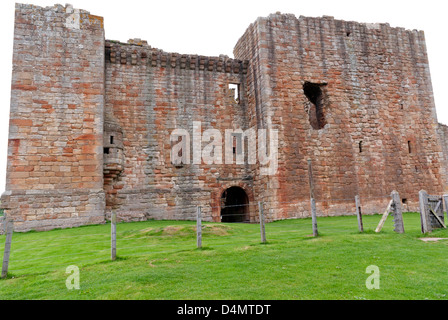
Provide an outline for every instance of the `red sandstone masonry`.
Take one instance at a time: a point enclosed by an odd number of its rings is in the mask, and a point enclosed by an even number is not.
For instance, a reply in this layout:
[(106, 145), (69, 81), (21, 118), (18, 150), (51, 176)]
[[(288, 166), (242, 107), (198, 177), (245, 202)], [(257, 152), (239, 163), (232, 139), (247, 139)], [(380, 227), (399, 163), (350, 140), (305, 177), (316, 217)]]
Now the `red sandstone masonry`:
[(143, 220), (148, 218), (167, 219), (182, 219), (194, 217), (196, 205), (202, 205), (205, 219), (220, 221), (219, 203), (222, 192), (230, 186), (241, 185), (252, 195), (251, 180), (245, 179), (250, 175), (247, 167), (232, 165), (188, 165), (177, 167), (170, 162), (170, 134), (175, 129), (187, 129), (192, 136), (193, 130), (192, 121), (202, 121), (202, 131), (211, 128), (218, 129), (223, 137), (226, 129), (247, 129), (244, 97), (239, 103), (235, 102), (228, 87), (230, 83), (241, 84), (241, 90), (244, 90), (244, 76), (247, 70), (247, 62), (223, 57), (207, 57), (164, 52), (137, 41), (131, 41), (127, 44), (108, 41), (106, 45), (106, 112), (111, 118), (109, 122), (123, 132), (123, 171), (115, 178), (105, 180), (105, 188), (107, 195), (107, 211), (115, 209), (122, 220)]
[[(6, 191), (1, 200), (8, 216), (16, 221), (15, 226), (17, 230), (46, 229), (104, 222), (104, 202), (102, 156), (104, 87), (104, 34), (102, 18), (92, 16), (88, 12), (60, 6), (42, 8), (31, 5), (16, 4), (14, 46), (9, 139)], [(66, 26), (69, 19), (76, 21), (74, 25)]]
[[(124, 43), (104, 40), (103, 19), (84, 11), (58, 5), (46, 8), (17, 4), (16, 10), (6, 193), (1, 198), (8, 217), (14, 219), (17, 230), (40, 230), (104, 222), (114, 209), (122, 221), (132, 221), (149, 219), (192, 219), (199, 204), (205, 220), (221, 221), (222, 195), (228, 188), (236, 186), (244, 190), (250, 202), (265, 201), (265, 214), (268, 220), (310, 216), (307, 159), (312, 159), (318, 212), (323, 215), (354, 214), (354, 195), (360, 195), (364, 214), (381, 211), (391, 191), (395, 188), (408, 203), (408, 209), (418, 210), (418, 190), (423, 189), (432, 194), (442, 194), (447, 182), (447, 166), (446, 127), (437, 124), (424, 36), (423, 32), (390, 27), (386, 24), (366, 24), (336, 20), (331, 17), (309, 18), (280, 13), (257, 19), (239, 40), (234, 50), (236, 59), (163, 52), (138, 39)], [(173, 165), (170, 161), (171, 142), (170, 135), (174, 129), (186, 129), (192, 135), (194, 121), (201, 121), (202, 131), (213, 128), (224, 134), (226, 129), (277, 129), (279, 133), (279, 161), (277, 174), (262, 176), (259, 165), (217, 165), (195, 164)], [(239, 101), (235, 101), (228, 84), (239, 84)], [(249, 213), (250, 221), (257, 220), (257, 206), (251, 206)]]
[(143, 65), (145, 66), (194, 70), (240, 74), (247, 74), (248, 62), (230, 58), (226, 56), (212, 57), (165, 52), (162, 50), (150, 47), (145, 41), (131, 40), (125, 43), (110, 40), (106, 41), (106, 62), (113, 64)]
[(442, 153), (439, 157), (444, 160), (443, 161), (443, 168), (445, 171), (445, 175), (446, 179), (444, 183), (445, 187), (445, 193), (446, 195), (448, 191), (446, 188), (448, 185), (448, 126), (440, 123), (439, 122), (437, 130), (438, 136), (442, 149)]
[[(277, 128), (282, 146), (279, 162), (280, 171), (275, 177), (258, 178), (254, 183), (254, 193), (274, 204), (267, 215), (275, 219), (296, 215), (296, 207), (281, 206), (281, 202), (297, 201), (308, 202), (307, 159), (312, 159), (317, 198), (323, 206), (320, 210), (323, 214), (339, 214), (344, 212), (344, 206), (326, 207), (324, 200), (329, 200), (328, 205), (336, 203), (330, 199), (353, 199), (356, 194), (372, 201), (364, 201), (365, 212), (379, 212), (374, 199), (389, 194), (394, 189), (398, 190), (402, 198), (408, 199), (412, 210), (418, 210), (418, 190), (425, 189), (430, 193), (439, 194), (444, 190), (444, 172), (436, 129), (437, 125), (428, 63), (423, 32), (392, 28), (386, 24), (373, 25), (336, 20), (331, 17), (316, 18), (296, 17), (292, 15), (275, 14), (265, 18), (260, 18), (251, 25), (235, 47), (235, 56), (240, 59), (250, 59), (247, 77), (247, 98), (249, 109), (259, 126)], [(327, 124), (320, 131), (312, 128), (307, 111), (310, 105), (304, 91), (305, 82), (315, 83), (325, 88), (326, 101), (323, 110)], [(408, 153), (408, 140), (414, 151)], [(363, 151), (358, 150), (361, 141)]]

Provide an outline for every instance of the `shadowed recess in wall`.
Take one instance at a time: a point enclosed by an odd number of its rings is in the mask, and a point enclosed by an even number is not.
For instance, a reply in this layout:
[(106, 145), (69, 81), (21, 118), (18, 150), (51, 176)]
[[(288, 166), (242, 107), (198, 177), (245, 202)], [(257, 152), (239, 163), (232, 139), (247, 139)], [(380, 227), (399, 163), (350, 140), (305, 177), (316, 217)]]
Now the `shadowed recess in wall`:
[(324, 109), (325, 100), (325, 96), (323, 88), (327, 85), (323, 84), (318, 84), (307, 82), (306, 81), (303, 87), (305, 96), (307, 97), (311, 105), (308, 111), (310, 124), (316, 130), (322, 129), (326, 124)]
[(224, 191), (221, 197), (221, 222), (249, 222), (249, 206), (248, 208), (249, 201), (246, 192), (242, 188), (238, 187), (231, 187)]

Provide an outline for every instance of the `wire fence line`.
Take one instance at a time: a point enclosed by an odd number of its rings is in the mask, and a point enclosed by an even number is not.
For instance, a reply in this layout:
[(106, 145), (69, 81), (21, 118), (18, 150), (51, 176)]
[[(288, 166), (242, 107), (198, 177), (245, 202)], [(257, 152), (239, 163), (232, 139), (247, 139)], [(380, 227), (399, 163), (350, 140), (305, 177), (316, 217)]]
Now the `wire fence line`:
[[(221, 212), (219, 216), (220, 218), (224, 217), (222, 213), (224, 209), (243, 209), (248, 208), (253, 210), (249, 212), (239, 213), (225, 213), (225, 217), (231, 217), (244, 216), (251, 212), (253, 217), (258, 217), (258, 207), (261, 202), (266, 209), (277, 211), (278, 210), (289, 210), (294, 211), (298, 207), (303, 207), (303, 212), (307, 212), (310, 213), (310, 205), (311, 199), (300, 199), (302, 200), (288, 201), (265, 200), (261, 201), (227, 205), (223, 204), (218, 206), (209, 205), (201, 207), (208, 213)], [(182, 216), (182, 220), (196, 220), (196, 209), (199, 205), (188, 205), (179, 207), (175, 206), (155, 207), (148, 209), (148, 216), (162, 216), (169, 213), (178, 212)], [(355, 207), (355, 197), (351, 198), (320, 198), (314, 199), (317, 205), (323, 205), (334, 202), (346, 202), (352, 207), (353, 211)], [(389, 198), (390, 200), (390, 195), (385, 195), (383, 196), (369, 197), (362, 200), (367, 201), (374, 201), (383, 200)], [(291, 216), (288, 218), (303, 218), (303, 215), (297, 215), (295, 216)], [(209, 215), (208, 216), (204, 216), (204, 218), (214, 218), (217, 216)], [(249, 221), (253, 223), (258, 221)], [(279, 206), (283, 206), (280, 209)]]
[[(210, 209), (214, 209), (233, 208), (253, 206), (258, 206), (261, 201), (264, 204), (268, 204), (281, 205), (285, 204), (298, 205), (310, 201), (309, 197), (300, 200), (286, 201), (268, 200), (254, 201), (246, 203), (226, 205), (208, 205), (207, 208)], [(159, 213), (165, 213), (167, 209), (172, 210), (177, 210), (187, 211), (187, 209), (196, 210), (198, 205), (194, 204), (189, 205), (184, 205), (180, 207), (174, 206), (167, 206), (163, 209), (158, 209), (161, 207), (153, 207), (157, 209), (150, 212)], [(356, 197), (344, 198), (334, 198), (322, 197), (320, 198), (315, 198), (316, 202), (335, 202), (340, 201), (353, 202)], [(369, 196), (362, 199), (369, 200), (374, 200), (390, 198), (390, 193), (389, 195), (377, 196)]]
[[(206, 239), (206, 246), (220, 247), (256, 244), (271, 241), (293, 242), (311, 236), (317, 236), (312, 231), (312, 227), (307, 219), (303, 219), (299, 222), (287, 225), (278, 221), (265, 225), (265, 209), (275, 204), (310, 205), (310, 201), (254, 202), (224, 206), (224, 208), (231, 208), (252, 207), (252, 216), (258, 219), (247, 228), (229, 228), (232, 232), (227, 232), (227, 224), (217, 224), (210, 221), (203, 221), (201, 206), (194, 206), (197, 214), (188, 216), (186, 220), (196, 221), (196, 225), (188, 221), (168, 221), (157, 227), (151, 227), (151, 221), (143, 225), (120, 223), (115, 235), (116, 239), (114, 244), (112, 232), (96, 233), (89, 234), (87, 229), (78, 230), (76, 227), (68, 231), (72, 234), (47, 238), (39, 238), (40, 233), (24, 234), (17, 234), (18, 239), (8, 242), (8, 233), (0, 238), (0, 252), (3, 256), (2, 278), (7, 278), (9, 274), (15, 276), (20, 276), (45, 272), (53, 272), (69, 265), (86, 266), (92, 264), (111, 261), (117, 259), (117, 252), (119, 258), (136, 257), (149, 257), (185, 251), (172, 244), (164, 241), (175, 235), (183, 235), (182, 240), (191, 244), (191, 251), (202, 246), (202, 236)], [(353, 215), (355, 215), (355, 199), (324, 199), (316, 202), (331, 201), (353, 201)], [(354, 218), (352, 225), (343, 230), (339, 229), (338, 232), (358, 232)], [(243, 217), (248, 215), (244, 213), (229, 213), (227, 217)], [(390, 195), (382, 197), (375, 197), (375, 199), (391, 199)], [(194, 243), (201, 236), (201, 246)], [(109, 224), (116, 227), (118, 222), (114, 221)], [(331, 224), (327, 223), (324, 228), (331, 229)], [(213, 228), (218, 228), (217, 232), (213, 234)], [(4, 258), (8, 251), (8, 258)], [(5, 269), (5, 260), (8, 264)], [(385, 209), (379, 208), (378, 212)], [(172, 226), (178, 226), (178, 230)]]

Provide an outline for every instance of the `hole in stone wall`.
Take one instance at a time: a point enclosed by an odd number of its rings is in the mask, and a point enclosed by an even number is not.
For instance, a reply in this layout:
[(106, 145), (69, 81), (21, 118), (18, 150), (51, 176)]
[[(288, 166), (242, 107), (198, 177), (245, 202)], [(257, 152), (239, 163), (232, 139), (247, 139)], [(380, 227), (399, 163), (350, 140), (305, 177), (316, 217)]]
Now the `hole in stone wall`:
[(189, 164), (189, 160), (188, 158), (190, 154), (188, 149), (189, 139), (187, 135), (179, 134), (176, 135), (178, 136), (173, 136), (169, 139), (171, 139), (171, 163), (177, 168), (182, 168), (185, 164)]
[(351, 32), (346, 32), (346, 36), (349, 37), (351, 34)]
[(114, 136), (110, 136), (110, 144), (114, 144)]
[(104, 148), (104, 154), (110, 154), (110, 148)]
[(317, 130), (322, 129), (326, 124), (325, 116), (324, 111), (324, 94), (322, 88), (325, 85), (306, 82), (303, 86), (304, 93), (308, 99), (312, 103), (308, 111), (309, 115), (309, 120), (312, 127)]
[(244, 139), (241, 133), (232, 133), (231, 136), (232, 141), (233, 145), (233, 154), (241, 155), (243, 152), (243, 146), (242, 144), (244, 143), (243, 139)]
[(234, 97), (235, 102), (239, 103), (240, 101), (240, 88), (239, 84), (230, 83), (228, 87), (228, 88), (232, 94), (233, 99)]
[(411, 142), (412, 141), (408, 141), (408, 151), (410, 155), (412, 153)]
[(359, 153), (362, 153), (363, 151), (362, 147), (363, 143), (361, 140), (359, 143)]
[(408, 210), (409, 212), (408, 202), (406, 198), (403, 198), (402, 201), (403, 206), (407, 212)]

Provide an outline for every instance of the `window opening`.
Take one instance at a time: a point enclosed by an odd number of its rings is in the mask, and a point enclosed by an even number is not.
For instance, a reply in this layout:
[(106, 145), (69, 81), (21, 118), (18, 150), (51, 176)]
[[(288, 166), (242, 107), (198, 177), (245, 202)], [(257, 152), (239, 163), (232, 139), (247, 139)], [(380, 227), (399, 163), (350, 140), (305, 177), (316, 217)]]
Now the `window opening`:
[(235, 102), (239, 103), (240, 101), (240, 85), (238, 84), (230, 83), (228, 87), (231, 93), (231, 95), (235, 101)]
[(325, 116), (324, 111), (324, 94), (322, 88), (325, 85), (306, 82), (303, 87), (304, 93), (308, 99), (311, 105), (308, 111), (309, 115), (309, 120), (312, 127), (316, 130), (322, 129), (326, 124)]

